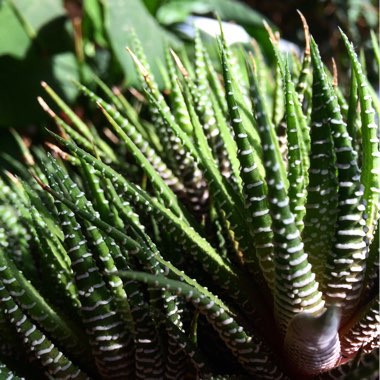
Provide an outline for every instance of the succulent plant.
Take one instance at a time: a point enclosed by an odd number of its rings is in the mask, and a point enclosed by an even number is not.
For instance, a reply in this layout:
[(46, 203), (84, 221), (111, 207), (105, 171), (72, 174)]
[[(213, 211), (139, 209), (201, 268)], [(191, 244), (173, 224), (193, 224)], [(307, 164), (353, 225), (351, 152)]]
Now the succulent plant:
[(256, 43), (252, 44), (253, 55), (226, 45), (223, 35), (218, 42), (220, 66), (213, 64), (199, 36), (195, 37), (194, 62), (168, 51), (165, 73), (168, 91), (161, 94), (137, 41), (131, 56), (139, 73), (143, 90), (132, 103), (119, 92), (96, 80), (108, 101), (78, 83), (79, 90), (100, 108), (106, 119), (93, 118), (97, 128), (79, 118), (45, 82), (42, 86), (61, 112), (54, 112), (43, 99), (38, 100), (58, 125), (58, 134), (50, 131), (49, 153), (40, 147), (30, 147), (16, 134), (25, 162), (21, 163), (3, 154), (12, 170), (0, 173), (0, 375), (8, 379), (267, 379), (375, 379), (378, 373), (379, 322), (378, 253), (379, 139), (375, 116), (380, 107), (352, 45), (342, 32), (352, 69), (348, 96), (321, 61), (317, 46), (305, 26), (306, 45), (303, 57), (278, 51), (277, 37), (270, 32), (275, 58), (274, 67), (266, 63)]

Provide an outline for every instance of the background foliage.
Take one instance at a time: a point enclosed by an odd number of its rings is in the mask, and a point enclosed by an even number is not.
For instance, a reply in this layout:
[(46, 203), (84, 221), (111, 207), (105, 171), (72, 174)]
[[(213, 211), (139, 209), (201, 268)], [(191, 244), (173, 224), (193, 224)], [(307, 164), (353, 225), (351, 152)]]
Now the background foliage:
[(264, 2), (249, 0), (245, 4), (232, 0), (132, 0), (127, 3), (121, 0), (42, 0), (35, 2), (24, 0), (0, 0), (0, 126), (22, 127), (39, 124), (46, 120), (36, 101), (36, 96), (40, 95), (40, 81), (44, 80), (54, 87), (71, 105), (77, 98), (77, 90), (68, 79), (78, 79), (93, 88), (92, 72), (110, 84), (137, 85), (136, 76), (132, 68), (132, 63), (124, 47), (131, 45), (133, 35), (129, 32), (133, 29), (141, 41), (149, 62), (161, 85), (158, 61), (162, 61), (166, 44), (179, 48), (187, 42), (178, 37), (177, 25), (185, 21), (189, 15), (194, 14), (212, 16), (218, 14), (222, 19), (234, 22), (244, 27), (248, 33), (259, 41), (265, 52), (271, 51), (263, 24), (264, 14), (278, 25), (286, 38), (302, 44), (302, 31), (295, 9), (299, 9), (304, 12), (323, 54), (332, 55), (331, 48), (336, 50), (338, 42), (336, 25), (341, 25), (353, 41), (365, 47), (369, 39), (369, 28), (376, 28), (378, 24), (378, 11), (374, 1), (344, 1), (334, 0), (309, 2), (300, 0)]

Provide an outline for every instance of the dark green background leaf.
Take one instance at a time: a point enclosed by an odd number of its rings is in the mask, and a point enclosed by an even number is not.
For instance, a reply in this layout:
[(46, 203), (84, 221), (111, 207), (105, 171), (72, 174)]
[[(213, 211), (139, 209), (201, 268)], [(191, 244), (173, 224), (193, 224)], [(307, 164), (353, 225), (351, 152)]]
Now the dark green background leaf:
[[(60, 1), (54, 0), (41, 0), (37, 1), (21, 0), (7, 0), (0, 3), (0, 24), (2, 32), (0, 35), (0, 55), (8, 54), (20, 58), (24, 56), (32, 42), (33, 36), (27, 33), (22, 24), (21, 19), (28, 25), (33, 34), (37, 34), (38, 30), (51, 21), (65, 15), (65, 10)], [(17, 12), (21, 16), (17, 18)]]
[(46, 119), (36, 100), (37, 96), (42, 94), (40, 83), (43, 79), (49, 83), (68, 100), (74, 100), (78, 91), (70, 83), (70, 78), (78, 79), (78, 71), (77, 64), (73, 49), (71, 26), (61, 1), (55, 0), (30, 1), (26, 0), (8, 0), (1, 3), (0, 14), (0, 125), (17, 127), (40, 123)]
[(130, 0), (126, 2), (122, 0), (108, 0), (104, 2), (106, 9), (106, 27), (110, 43), (113, 51), (124, 71), (127, 85), (137, 85), (137, 78), (132, 61), (125, 49), (128, 46), (132, 47), (132, 37), (130, 31), (133, 28), (141, 42), (149, 63), (157, 79), (161, 78), (160, 77), (157, 61), (164, 61), (164, 49), (166, 44), (177, 47), (181, 46), (181, 42), (171, 34), (162, 29), (145, 7), (140, 0)]

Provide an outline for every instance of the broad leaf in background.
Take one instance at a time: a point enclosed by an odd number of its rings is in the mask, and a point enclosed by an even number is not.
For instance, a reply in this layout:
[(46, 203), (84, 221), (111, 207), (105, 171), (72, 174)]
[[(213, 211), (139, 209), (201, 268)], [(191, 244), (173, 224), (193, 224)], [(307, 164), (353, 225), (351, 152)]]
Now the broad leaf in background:
[(11, 126), (16, 127), (41, 122), (43, 115), (36, 101), (36, 97), (40, 92), (40, 81), (45, 80), (55, 86), (67, 100), (73, 100), (77, 93), (75, 88), (69, 84), (68, 78), (78, 79), (78, 71), (74, 53), (69, 21), (63, 6), (63, 2), (55, 0), (41, 0), (37, 1), (21, 0), (6, 0), (0, 2), (0, 126)]
[(65, 11), (60, 1), (52, 0), (42, 0), (33, 2), (26, 0), (6, 0), (0, 2), (0, 21), (1, 29), (6, 32), (0, 33), (0, 55), (8, 54), (18, 58), (23, 58), (26, 54), (31, 42), (36, 36), (37, 31), (50, 21), (65, 15)]
[(192, 14), (206, 14), (212, 12), (213, 8), (208, 1), (204, 1), (178, 0), (174, 0), (166, 3), (161, 6), (158, 10), (156, 16), (158, 21), (163, 25), (169, 26), (176, 23), (180, 23), (185, 21)]
[[(261, 16), (243, 4), (230, 0), (214, 0), (198, 1), (178, 0), (163, 2), (155, 0), (83, 0), (82, 6), (73, 1), (47, 0), (34, 1), (26, 0), (0, 0), (0, 126), (19, 127), (29, 125), (40, 125), (45, 119), (35, 99), (40, 93), (40, 81), (44, 80), (54, 86), (65, 100), (71, 103), (76, 99), (77, 92), (68, 79), (79, 79), (90, 86), (91, 77), (89, 68), (107, 82), (114, 83), (125, 77), (125, 83), (130, 86), (138, 86), (132, 62), (125, 50), (126, 46), (132, 46), (132, 28), (140, 41), (159, 85), (163, 85), (157, 63), (164, 60), (164, 47), (168, 45), (177, 49), (183, 43), (168, 30), (192, 14), (219, 14), (222, 19), (239, 23), (253, 36), (265, 45), (267, 37), (263, 27)], [(73, 30), (70, 18), (75, 16), (82, 21), (79, 41), (73, 38)], [(76, 46), (77, 56), (74, 52)]]
[(195, 14), (202, 15), (207, 14), (218, 15), (224, 21), (233, 21), (241, 26), (253, 37), (259, 42), (261, 47), (269, 54), (273, 54), (268, 40), (268, 36), (263, 23), (264, 20), (271, 24), (263, 15), (244, 4), (237, 1), (229, 0), (169, 0), (162, 5), (158, 10), (156, 16), (158, 21), (162, 24), (168, 26), (178, 23), (184, 22), (188, 16)]
[[(0, 2), (0, 22), (2, 33), (0, 33), (0, 56), (7, 54), (11, 55), (17, 58), (22, 58), (25, 53), (26, 53), (30, 40), (26, 32), (15, 15), (12, 9), (7, 2)], [(3, 32), (7, 30), (7, 33)]]
[(105, 33), (103, 8), (102, 3), (98, 0), (85, 0), (83, 3), (83, 22), (82, 27), (83, 35), (84, 39), (92, 39), (96, 43), (103, 47), (107, 44)]
[(140, 0), (131, 0), (127, 2), (120, 0), (108, 0), (104, 2), (106, 14), (106, 28), (111, 46), (114, 53), (123, 69), (126, 79), (126, 83), (130, 86), (137, 85), (137, 78), (132, 61), (125, 49), (128, 46), (132, 47), (133, 39), (131, 32), (132, 28), (139, 39), (146, 54), (149, 63), (155, 76), (160, 84), (160, 75), (157, 63), (159, 61), (164, 62), (164, 49), (167, 44), (173, 47), (179, 47), (182, 43), (174, 36), (160, 27), (160, 26)]

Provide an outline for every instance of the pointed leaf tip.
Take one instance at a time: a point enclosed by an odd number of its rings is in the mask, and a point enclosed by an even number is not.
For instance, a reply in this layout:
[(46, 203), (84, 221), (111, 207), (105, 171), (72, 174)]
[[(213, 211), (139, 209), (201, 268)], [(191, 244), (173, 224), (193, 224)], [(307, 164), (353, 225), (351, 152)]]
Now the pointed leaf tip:
[(188, 72), (184, 66), (182, 62), (176, 53), (171, 49), (170, 48), (170, 52), (176, 64), (182, 75), (186, 78), (190, 77)]
[(338, 73), (336, 63), (334, 58), (332, 58), (333, 77), (333, 81), (332, 84), (335, 89), (338, 85)]
[(149, 75), (148, 71), (147, 71), (143, 65), (137, 57), (132, 51), (129, 47), (126, 47), (126, 49), (137, 66), (139, 70), (144, 77), (145, 78), (147, 78)]
[(274, 44), (278, 44), (279, 40), (278, 36), (274, 33), (271, 27), (266, 20), (263, 20), (263, 24), (265, 28), (269, 35), (269, 37), (272, 43)]
[(38, 96), (37, 99), (38, 102), (44, 111), (49, 114), (50, 117), (55, 118), (57, 116), (54, 112), (48, 105), (42, 97)]
[(297, 9), (297, 13), (298, 13), (301, 19), (303, 26), (305, 37), (305, 54), (310, 54), (310, 33), (308, 24), (305, 17), (304, 16), (301, 11)]

